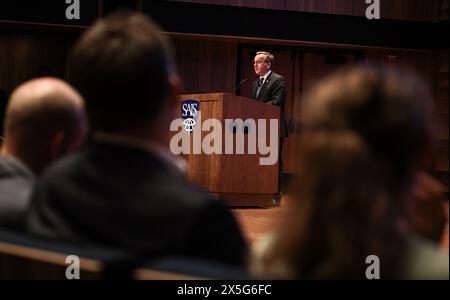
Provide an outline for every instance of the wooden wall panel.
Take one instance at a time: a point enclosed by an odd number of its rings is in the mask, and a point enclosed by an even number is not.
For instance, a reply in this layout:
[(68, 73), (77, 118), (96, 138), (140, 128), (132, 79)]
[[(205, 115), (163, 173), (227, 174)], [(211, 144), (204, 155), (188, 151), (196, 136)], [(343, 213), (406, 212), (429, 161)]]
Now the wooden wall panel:
[[(317, 13), (356, 16), (365, 16), (366, 9), (369, 5), (363, 0), (268, 0), (168, 0), (171, 1), (210, 4), (247, 7), (293, 11)], [(403, 20), (433, 22), (445, 18), (445, 10), (448, 16), (448, 0), (390, 0), (386, 1), (380, 0), (380, 8), (381, 18)]]
[(221, 41), (191, 40), (180, 38), (174, 38), (173, 41), (176, 53), (176, 59), (179, 73), (184, 83), (183, 93), (229, 92), (233, 92), (236, 85), (237, 47), (236, 42)]
[(355, 55), (351, 54), (340, 53), (338, 52), (334, 53), (330, 49), (330, 51), (326, 53), (318, 52), (308, 52), (304, 54), (303, 66), (303, 70), (302, 91), (307, 91), (314, 85), (319, 81), (323, 79), (327, 76), (340, 69), (346, 66), (355, 64), (356, 60)]
[(13, 81), (13, 77), (11, 76), (11, 72), (13, 72), (14, 59), (13, 47), (11, 47), (11, 37), (5, 36), (0, 35), (0, 88), (7, 92), (9, 95), (14, 85)]
[(438, 121), (439, 129), (438, 136), (439, 140), (438, 149), (436, 156), (436, 175), (441, 181), (443, 183), (448, 197), (449, 187), (449, 80), (449, 58), (448, 49), (440, 52), (438, 59), (437, 77), (436, 96), (436, 117)]
[[(449, 116), (448, 107), (449, 97), (448, 92), (449, 88), (448, 81), (448, 51), (442, 51), (441, 53), (429, 52), (421, 52), (380, 49), (365, 50), (366, 59), (377, 62), (388, 63), (413, 71), (420, 75), (430, 86), (434, 94), (435, 102), (435, 112), (436, 134), (438, 141), (435, 155), (434, 164), (431, 168), (435, 176), (443, 183), (445, 191), (448, 193), (448, 166), (449, 162), (448, 149)], [(389, 59), (389, 55), (396, 57)]]
[[(401, 20), (422, 21), (431, 22), (438, 20), (438, 9), (442, 0), (393, 0), (389, 1), (380, 1), (380, 16), (381, 18)], [(326, 0), (322, 1), (308, 0), (286, 0), (286, 10), (290, 10), (341, 15), (365, 16), (366, 9), (369, 5), (363, 0)]]
[(68, 47), (69, 39), (62, 37), (58, 37), (42, 35), (20, 34), (8, 34), (6, 35), (0, 35), (0, 88), (3, 88), (9, 94), (20, 84), (37, 76), (39, 68), (44, 66), (50, 69), (53, 75), (62, 78), (66, 77)]
[(449, 0), (441, 0), (439, 5), (438, 20), (441, 21), (447, 20), (448, 22), (449, 16)]
[(225, 2), (224, 4), (228, 5), (246, 7), (262, 8), (267, 9), (271, 9), (284, 10), (285, 8), (285, 4), (283, 0), (275, 1), (277, 0), (228, 0), (224, 1), (217, 1), (219, 2)]
[[(18, 84), (37, 76), (40, 67), (45, 66), (49, 68), (56, 77), (67, 78), (70, 68), (68, 56), (76, 38), (70, 37), (23, 34), (9, 34), (0, 36), (0, 88), (5, 89), (9, 95)], [(199, 92), (233, 92), (236, 85), (236, 78), (237, 50), (236, 42), (175, 39), (173, 39), (179, 71), (184, 83), (184, 93)]]
[(394, 1), (380, 1), (381, 11), (381, 17), (383, 18), (403, 20), (413, 20), (418, 21), (433, 22), (438, 20), (438, 11), (440, 3), (440, 0), (396, 0)]
[(387, 64), (391, 64), (397, 67), (415, 72), (421, 76), (432, 87), (433, 91), (437, 80), (437, 71), (438, 69), (436, 53), (432, 52), (423, 52), (400, 50), (378, 49), (365, 49), (365, 60), (373, 62)]
[(286, 4), (286, 10), (306, 12), (321, 13), (328, 14), (349, 15), (353, 15), (353, 0), (323, 0), (319, 1), (311, 0), (285, 0)]
[(196, 3), (209, 4), (222, 5), (233, 6), (248, 7), (257, 8), (272, 9), (285, 10), (285, 0), (167, 0), (169, 1), (182, 2)]

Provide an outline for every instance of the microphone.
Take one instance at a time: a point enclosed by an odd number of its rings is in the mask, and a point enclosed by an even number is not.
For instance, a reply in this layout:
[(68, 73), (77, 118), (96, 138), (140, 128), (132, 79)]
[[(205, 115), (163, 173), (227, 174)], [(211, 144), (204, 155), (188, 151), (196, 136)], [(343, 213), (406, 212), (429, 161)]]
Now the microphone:
[(237, 92), (239, 88), (240, 88), (242, 84), (246, 82), (248, 79), (246, 78), (242, 80), (236, 87), (234, 92), (235, 96)]

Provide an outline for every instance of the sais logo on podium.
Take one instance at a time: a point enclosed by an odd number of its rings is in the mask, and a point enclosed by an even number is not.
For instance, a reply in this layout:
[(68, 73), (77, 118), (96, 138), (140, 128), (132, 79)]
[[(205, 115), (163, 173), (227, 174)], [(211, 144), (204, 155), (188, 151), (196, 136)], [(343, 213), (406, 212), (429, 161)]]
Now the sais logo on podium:
[(183, 101), (181, 104), (181, 111), (182, 119), (184, 120), (183, 123), (186, 132), (190, 133), (192, 132), (195, 125), (197, 124), (198, 120), (198, 116), (200, 109), (200, 105), (199, 101), (191, 99), (190, 99)]

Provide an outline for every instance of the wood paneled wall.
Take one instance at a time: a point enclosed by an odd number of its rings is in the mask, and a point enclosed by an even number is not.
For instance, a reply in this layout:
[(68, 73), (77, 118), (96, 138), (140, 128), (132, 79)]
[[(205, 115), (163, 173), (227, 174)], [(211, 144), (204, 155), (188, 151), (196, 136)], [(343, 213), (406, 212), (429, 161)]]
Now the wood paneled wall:
[(449, 169), (449, 100), (448, 53), (447, 49), (439, 53), (433, 52), (398, 51), (378, 49), (380, 50), (365, 50), (366, 59), (378, 62), (390, 63), (413, 71), (421, 75), (428, 84), (434, 93), (435, 103), (435, 116), (437, 143), (436, 151), (433, 164), (431, 170), (444, 186), (444, 190), (448, 193), (449, 189), (448, 175)]
[(38, 72), (41, 67), (45, 67), (49, 69), (53, 75), (62, 78), (66, 78), (68, 57), (68, 52), (75, 39), (64, 36), (25, 34), (24, 34), (0, 34), (0, 87), (10, 94), (14, 88), (23, 82), (38, 76)]
[[(244, 78), (250, 79), (242, 88), (241, 96), (247, 96), (246, 91), (250, 85), (252, 69), (245, 54), (240, 58), (238, 49), (242, 46), (235, 40), (208, 40), (207, 38), (171, 36), (174, 45), (177, 65), (184, 84), (183, 93), (222, 92), (234, 92), (237, 83)], [(4, 33), (0, 35), (0, 87), (10, 94), (17, 85), (36, 76), (39, 68), (46, 65), (57, 77), (67, 78), (69, 68), (68, 56), (76, 38), (72, 35), (45, 34)], [(276, 71), (285, 76), (291, 84), (286, 105), (286, 113), (290, 136), (286, 141), (283, 153), (286, 169), (290, 172), (294, 171), (296, 156), (295, 149), (299, 133), (301, 93), (310, 86), (342, 65), (338, 63), (326, 63), (326, 56), (336, 54), (342, 57), (341, 49), (330, 49), (316, 51), (312, 48), (297, 48), (284, 45), (277, 53)], [(446, 51), (440, 53), (381, 49), (366, 49), (363, 54), (367, 60), (396, 64), (417, 71), (436, 89), (436, 118), (441, 124), (438, 134), (440, 139), (435, 165), (436, 175), (442, 179), (448, 192), (448, 55)], [(246, 45), (254, 50), (269, 49), (277, 50), (274, 44), (259, 44), (254, 46)], [(354, 55), (344, 54), (346, 64), (355, 63)]]
[(401, 68), (416, 72), (421, 75), (428, 84), (434, 89), (436, 82), (438, 66), (437, 63), (437, 53), (433, 52), (406, 51), (402, 50), (375, 49), (367, 49), (365, 52), (365, 60), (385, 64), (391, 64)]
[[(306, 12), (329, 14), (357, 16), (365, 16), (365, 12), (368, 5), (364, 0), (272, 0), (168, 0), (171, 1), (211, 4), (246, 7)], [(440, 17), (439, 9), (442, 5), (442, 0), (391, 0), (385, 1), (381, 0), (380, 4), (381, 18), (402, 20), (423, 21), (431, 22), (438, 21)]]
[[(38, 76), (38, 69), (44, 66), (49, 68), (55, 76), (68, 79), (70, 51), (75, 42), (76, 37), (58, 37), (46, 35), (22, 34), (0, 34), (0, 87), (10, 94), (14, 88), (25, 81)], [(219, 41), (191, 40), (183, 38), (172, 38), (174, 46), (178, 70), (184, 82), (184, 88), (183, 93), (220, 91), (227, 92), (233, 92), (236, 84), (236, 66), (237, 62), (236, 51), (237, 47), (235, 42)]]
[(440, 52), (438, 59), (438, 69), (436, 89), (436, 119), (438, 122), (438, 134), (439, 142), (436, 156), (435, 171), (436, 175), (445, 186), (445, 190), (448, 195), (449, 189), (449, 58), (448, 49)]
[(440, 1), (438, 17), (439, 21), (443, 21), (447, 20), (448, 22), (449, 18), (449, 0), (442, 0)]
[(176, 61), (178, 66), (178, 70), (184, 84), (183, 93), (225, 92), (233, 93), (236, 85), (237, 47), (236, 42), (226, 41), (193, 40), (182, 38), (172, 38), (176, 53)]

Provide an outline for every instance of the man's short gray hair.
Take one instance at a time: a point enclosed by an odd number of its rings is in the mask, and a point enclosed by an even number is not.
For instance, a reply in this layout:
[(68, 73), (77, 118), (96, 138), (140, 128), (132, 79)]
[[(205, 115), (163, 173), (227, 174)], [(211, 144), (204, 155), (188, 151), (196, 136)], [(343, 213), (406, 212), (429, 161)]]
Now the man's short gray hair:
[(259, 51), (255, 54), (258, 55), (260, 55), (261, 54), (266, 56), (265, 61), (269, 61), (271, 64), (271, 69), (273, 69), (274, 63), (274, 55), (269, 52), (265, 51)]

